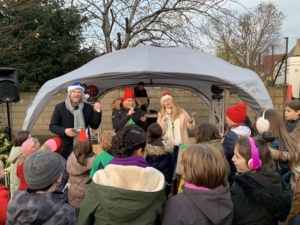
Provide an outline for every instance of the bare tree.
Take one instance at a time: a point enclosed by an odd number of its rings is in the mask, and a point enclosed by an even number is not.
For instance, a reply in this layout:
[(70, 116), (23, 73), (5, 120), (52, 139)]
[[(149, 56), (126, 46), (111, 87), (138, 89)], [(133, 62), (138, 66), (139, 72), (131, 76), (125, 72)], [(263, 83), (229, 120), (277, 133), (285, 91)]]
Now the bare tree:
[(244, 13), (240, 13), (236, 11), (230, 11), (230, 14), (236, 16), (228, 17), (221, 17), (209, 18), (208, 23), (203, 28), (204, 32), (213, 44), (215, 48), (216, 55), (236, 65), (253, 70), (259, 73), (260, 72), (261, 64), (263, 57), (271, 52), (272, 46), (279, 48), (282, 41), (282, 37), (280, 33), (282, 22), (285, 17), (273, 3), (261, 3), (256, 7)]
[(228, 11), (223, 10), (227, 2), (236, 2), (236, 0), (77, 0), (78, 6), (82, 8), (84, 13), (90, 17), (90, 25), (86, 34), (91, 41), (96, 43), (103, 51), (110, 52), (124, 48), (137, 46), (141, 44), (178, 45), (187, 46), (200, 49), (201, 41), (199, 30), (199, 25), (203, 22), (203, 18), (208, 17), (213, 17), (214, 13), (224, 14)]

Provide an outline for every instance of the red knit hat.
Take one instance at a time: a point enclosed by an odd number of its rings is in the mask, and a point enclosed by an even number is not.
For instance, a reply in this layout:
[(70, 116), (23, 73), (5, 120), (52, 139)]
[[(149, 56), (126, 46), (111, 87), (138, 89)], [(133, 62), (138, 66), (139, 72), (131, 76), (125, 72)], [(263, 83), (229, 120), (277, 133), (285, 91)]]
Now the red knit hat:
[(239, 124), (245, 123), (244, 122), (245, 120), (247, 115), (246, 108), (247, 110), (247, 105), (244, 103), (240, 103), (242, 104), (237, 104), (229, 107), (226, 112), (226, 116), (233, 122)]
[(84, 142), (88, 140), (87, 134), (86, 133), (84, 129), (82, 127), (78, 136), (78, 141), (80, 142)]
[(130, 98), (135, 100), (135, 96), (133, 90), (130, 88), (125, 88), (123, 96), (122, 101), (123, 102)]
[(56, 143), (56, 149), (57, 150), (53, 151), (60, 154), (62, 150), (62, 140), (60, 138), (56, 137), (52, 138), (52, 141), (53, 139)]

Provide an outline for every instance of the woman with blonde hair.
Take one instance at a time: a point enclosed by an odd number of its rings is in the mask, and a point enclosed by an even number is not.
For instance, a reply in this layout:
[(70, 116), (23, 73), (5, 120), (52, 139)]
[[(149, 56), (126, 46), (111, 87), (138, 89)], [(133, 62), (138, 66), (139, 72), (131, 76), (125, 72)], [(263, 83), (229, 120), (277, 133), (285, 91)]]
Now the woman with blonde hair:
[(183, 187), (183, 192), (173, 197), (169, 200), (167, 202), (164, 214), (163, 225), (173, 224), (171, 225), (194, 224), (222, 224), (226, 225), (232, 224), (233, 212), (233, 205), (231, 201), (231, 197), (229, 183), (224, 181), (226, 174), (226, 166), (224, 156), (215, 148), (209, 144), (204, 143), (189, 146), (182, 154), (182, 178), (186, 181)]
[[(168, 142), (174, 144), (174, 148), (172, 154), (172, 166), (173, 170), (172, 174), (177, 174), (181, 175), (181, 164), (180, 164), (182, 153), (184, 151), (179, 150), (179, 148), (183, 150), (184, 149), (189, 145), (189, 141), (188, 130), (194, 130), (195, 126), (194, 115), (189, 116), (187, 112), (183, 109), (178, 106), (169, 92), (164, 92), (161, 98), (161, 103), (162, 107), (158, 114), (157, 122), (162, 128), (163, 138)], [(173, 187), (173, 194), (177, 193), (177, 189)], [(176, 180), (176, 176), (173, 176), (173, 180)], [(176, 181), (172, 184), (175, 185)]]

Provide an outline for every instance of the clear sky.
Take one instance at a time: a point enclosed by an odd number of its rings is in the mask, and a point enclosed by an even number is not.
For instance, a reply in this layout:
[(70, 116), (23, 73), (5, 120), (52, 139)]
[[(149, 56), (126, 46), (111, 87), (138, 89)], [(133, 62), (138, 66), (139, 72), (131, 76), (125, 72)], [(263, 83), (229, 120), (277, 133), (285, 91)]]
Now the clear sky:
[[(252, 8), (263, 2), (271, 2), (278, 6), (279, 11), (283, 12), (283, 13), (286, 17), (282, 24), (282, 28), (281, 33), (282, 33), (283, 37), (289, 37), (289, 50), (291, 50), (296, 43), (296, 38), (300, 39), (300, 24), (299, 26), (300, 20), (300, 0), (275, 0), (271, 1), (251, 0), (239, 0), (239, 2), (243, 5), (248, 8)], [(285, 45), (285, 40), (283, 39), (284, 47)], [(236, 9), (240, 10), (240, 7)], [(241, 10), (243, 10), (242, 7)], [(232, 7), (235, 8), (237, 7)]]

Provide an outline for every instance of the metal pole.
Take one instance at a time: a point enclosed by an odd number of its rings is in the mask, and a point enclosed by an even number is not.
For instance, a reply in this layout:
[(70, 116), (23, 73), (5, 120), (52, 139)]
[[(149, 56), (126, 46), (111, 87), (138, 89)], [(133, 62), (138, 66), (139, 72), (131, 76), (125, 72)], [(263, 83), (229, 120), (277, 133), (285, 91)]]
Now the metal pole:
[(285, 66), (285, 74), (284, 85), (286, 88), (287, 78), (287, 68), (288, 54), (288, 37), (283, 38), (286, 39), (286, 51), (285, 55), (286, 53)]
[(274, 76), (274, 71), (275, 67), (274, 63), (275, 65), (274, 60), (274, 45), (272, 45), (272, 70), (271, 77), (272, 75), (271, 80), (273, 85)]
[(6, 130), (9, 136), (9, 140), (12, 141), (11, 129), (10, 116), (9, 104), (10, 103), (6, 102), (7, 110), (7, 115), (8, 123), (8, 127), (6, 127)]

